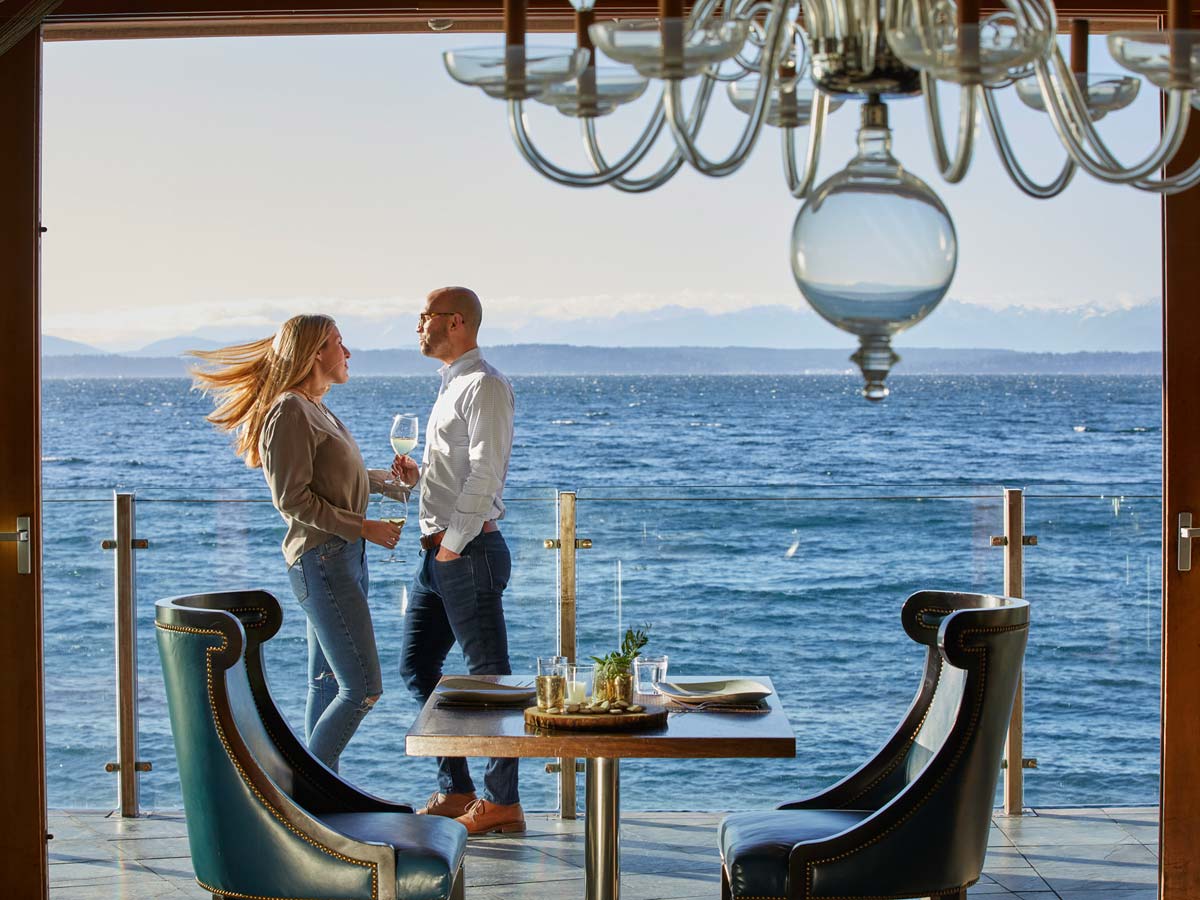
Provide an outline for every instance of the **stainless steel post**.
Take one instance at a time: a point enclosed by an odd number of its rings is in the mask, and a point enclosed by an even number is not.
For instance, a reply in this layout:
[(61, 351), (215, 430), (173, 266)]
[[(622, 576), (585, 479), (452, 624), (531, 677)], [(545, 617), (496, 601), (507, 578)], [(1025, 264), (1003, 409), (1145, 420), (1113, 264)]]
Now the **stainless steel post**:
[[(559, 492), (558, 497), (558, 518), (559, 532), (558, 543), (559, 575), (557, 643), (558, 655), (566, 657), (570, 663), (576, 663), (576, 551), (577, 547), (576, 502), (576, 492)], [(560, 758), (559, 782), (560, 818), (570, 820), (576, 819), (576, 767), (574, 758)]]
[(117, 770), (119, 785), (120, 812), (123, 817), (136, 817), (139, 813), (137, 760), (138, 742), (136, 612), (136, 578), (134, 549), (135, 521), (134, 493), (114, 493), (114, 524), (115, 556), (114, 575), (116, 672), (118, 693), (118, 751)]
[(590, 758), (586, 760), (585, 791), (585, 900), (620, 900), (620, 846), (619, 758)]
[[(1019, 489), (1004, 489), (1005, 548), (1004, 557), (1004, 594), (1009, 597), (1022, 598), (1024, 591), (1023, 564), (1023, 549), (1025, 544), (1023, 491)], [(1006, 741), (1004, 779), (1004, 811), (1006, 815), (1021, 815), (1023, 811), (1023, 672), (1019, 677)]]

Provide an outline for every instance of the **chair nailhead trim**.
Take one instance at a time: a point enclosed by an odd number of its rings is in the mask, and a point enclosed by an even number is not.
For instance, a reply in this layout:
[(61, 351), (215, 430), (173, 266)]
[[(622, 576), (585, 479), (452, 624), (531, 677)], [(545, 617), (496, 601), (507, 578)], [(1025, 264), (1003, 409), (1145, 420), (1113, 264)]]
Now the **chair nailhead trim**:
[[(156, 622), (156, 627), (164, 630), (197, 635), (212, 635), (221, 638), (221, 645), (211, 645), (206, 648), (206, 675), (208, 696), (214, 724), (227, 756), (238, 772), (244, 783), (252, 792), (261, 804), (282, 824), (298, 838), (341, 861), (355, 865), (369, 868), (371, 872), (371, 900), (378, 900), (378, 865), (372, 862), (352, 858), (322, 844), (300, 831), (283, 817), (281, 813), (270, 804), (251, 781), (240, 763), (233, 754), (218, 715), (214, 692), (212, 664), (213, 654), (224, 651), (228, 646), (228, 639), (221, 631), (214, 629), (201, 629), (188, 626), (175, 626)], [(197, 878), (197, 883), (211, 893), (251, 900), (287, 900), (287, 898), (269, 897), (232, 892), (207, 886)]]

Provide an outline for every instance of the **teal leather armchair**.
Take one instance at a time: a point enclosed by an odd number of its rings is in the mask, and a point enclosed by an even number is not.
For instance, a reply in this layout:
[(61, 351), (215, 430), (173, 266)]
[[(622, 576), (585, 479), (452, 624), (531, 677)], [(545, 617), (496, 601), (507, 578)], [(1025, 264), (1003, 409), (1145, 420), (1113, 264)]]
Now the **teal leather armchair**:
[(718, 836), (722, 857), (722, 898), (732, 898), (829, 898), (944, 897), (962, 900), (982, 872), (1005, 737), (1021, 672), (1029, 625), (1029, 607), (1025, 600), (978, 594), (924, 591), (909, 596), (900, 614), (907, 635), (927, 648), (923, 677), (910, 708), (890, 739), (873, 758), (842, 780), (812, 797), (784, 804), (773, 811), (739, 813), (722, 820)]
[(177, 758), (193, 866), (198, 884), (217, 898), (319, 898), (333, 900), (462, 900), (466, 829), (458, 823), (441, 817), (413, 815), (411, 807), (391, 803), (358, 790), (314, 758), (291, 730), (270, 696), (260, 646), (279, 630), (283, 615), (274, 596), (260, 590), (184, 596), (157, 602), (156, 631)]

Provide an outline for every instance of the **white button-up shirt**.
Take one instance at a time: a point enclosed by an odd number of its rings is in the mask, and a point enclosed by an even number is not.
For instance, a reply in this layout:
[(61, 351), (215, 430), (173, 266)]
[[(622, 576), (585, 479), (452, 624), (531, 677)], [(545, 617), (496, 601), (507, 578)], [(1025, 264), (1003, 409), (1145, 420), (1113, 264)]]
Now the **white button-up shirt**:
[(502, 497), (512, 445), (515, 401), (512, 387), (504, 375), (485, 361), (477, 347), (440, 369), (441, 387), (427, 424), (420, 489), (420, 527), (423, 535), (446, 530), (442, 546), (459, 554), (467, 544), (480, 533), (484, 522), (504, 516)]

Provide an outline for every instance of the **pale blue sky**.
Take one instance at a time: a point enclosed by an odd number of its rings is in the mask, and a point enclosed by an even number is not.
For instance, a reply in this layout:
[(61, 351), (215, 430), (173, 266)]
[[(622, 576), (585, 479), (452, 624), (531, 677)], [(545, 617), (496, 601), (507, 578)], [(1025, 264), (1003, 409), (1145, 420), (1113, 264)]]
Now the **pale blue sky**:
[[(206, 39), (47, 44), (45, 52), (44, 209), (44, 328), (48, 333), (118, 350), (216, 325), (244, 334), (265, 334), (290, 313), (322, 309), (338, 315), (353, 346), (412, 346), (411, 320), (429, 288), (452, 282), (474, 286), (488, 302), (489, 323), (511, 337), (536, 322), (539, 336), (588, 343), (573, 321), (675, 306), (722, 314), (765, 305), (804, 306), (790, 273), (787, 245), (798, 206), (782, 183), (777, 132), (765, 133), (747, 167), (727, 179), (706, 179), (688, 170), (651, 195), (628, 196), (609, 189), (573, 190), (547, 182), (526, 166), (510, 143), (502, 103), (451, 81), (439, 60), (442, 49), (496, 42), (496, 35), (448, 35)], [(1110, 308), (1158, 302), (1160, 282), (1159, 200), (1079, 175), (1065, 194), (1052, 202), (1028, 200), (1006, 181), (984, 132), (971, 173), (962, 186), (945, 185), (933, 169), (920, 99), (891, 103), (895, 155), (943, 197), (956, 223), (960, 256), (950, 300), (993, 306)], [(1009, 90), (1004, 104), (1020, 154), (1043, 176), (1057, 169), (1061, 154), (1045, 117), (1021, 108)], [(1156, 95), (1145, 86), (1137, 103), (1100, 124), (1119, 152), (1131, 159), (1153, 142), (1158, 116)], [(533, 132), (564, 162), (583, 167), (575, 123), (533, 103)], [(820, 176), (826, 179), (851, 157), (858, 112), (854, 101), (832, 116)], [(602, 139), (615, 156), (646, 118), (648, 99), (599, 123)], [(792, 346), (848, 345), (850, 341), (816, 318), (807, 317)], [(721, 109), (703, 143), (714, 154), (731, 144), (740, 115)], [(1093, 39), (1094, 70), (1114, 69), (1099, 39)], [(780, 343), (769, 317), (762, 317), (762, 343)], [(921, 345), (919, 325), (904, 342)], [(689, 343), (685, 328), (672, 343)]]

